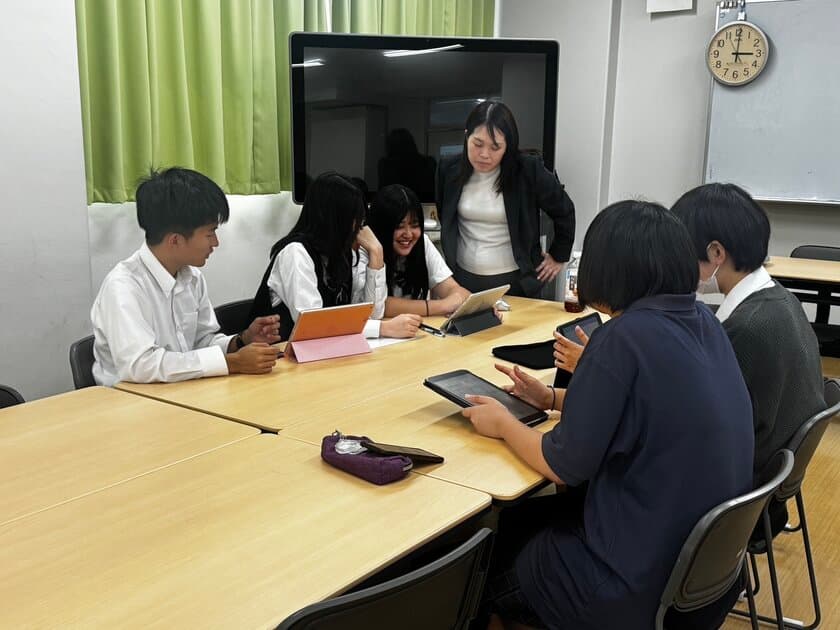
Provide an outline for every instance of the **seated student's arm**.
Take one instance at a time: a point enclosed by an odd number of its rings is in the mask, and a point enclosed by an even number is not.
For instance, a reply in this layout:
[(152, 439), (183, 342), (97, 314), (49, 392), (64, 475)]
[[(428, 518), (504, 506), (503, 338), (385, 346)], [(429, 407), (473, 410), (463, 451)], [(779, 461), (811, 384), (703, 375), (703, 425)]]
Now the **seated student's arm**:
[(110, 352), (120, 380), (140, 383), (181, 381), (202, 377), (229, 374), (223, 349), (215, 344), (185, 352), (172, 351), (158, 344), (154, 327), (154, 317), (143, 291), (134, 279), (128, 278), (111, 279), (100, 293), (92, 313), (94, 326), (98, 336), (104, 340)]
[[(555, 407), (562, 407), (562, 421), (545, 435), (522, 424), (495, 399), (482, 397), (469, 397), (477, 406), (464, 409), (461, 414), (468, 417), (481, 435), (504, 439), (515, 453), (536, 471), (556, 483), (565, 483), (576, 486), (592, 478), (599, 468), (620, 423), (629, 392), (628, 387), (609, 369), (590, 357), (588, 361), (581, 364), (575, 378), (574, 389), (565, 393), (565, 397), (557, 396)], [(565, 391), (557, 389), (556, 394)]]
[(429, 316), (449, 316), (466, 300), (470, 293), (456, 282), (453, 277), (449, 277), (431, 290), (432, 299), (426, 300), (389, 296), (385, 303), (385, 317), (392, 317), (405, 313), (412, 313), (422, 316), (427, 316), (427, 307)]
[(296, 322), (300, 314), (304, 310), (319, 308), (323, 308), (323, 301), (318, 290), (317, 279), (314, 263), (303, 245), (299, 243), (290, 243), (279, 252), (276, 257), (267, 281), (268, 286), (272, 294), (272, 306), (276, 306), (282, 302), (289, 310), (292, 320)]

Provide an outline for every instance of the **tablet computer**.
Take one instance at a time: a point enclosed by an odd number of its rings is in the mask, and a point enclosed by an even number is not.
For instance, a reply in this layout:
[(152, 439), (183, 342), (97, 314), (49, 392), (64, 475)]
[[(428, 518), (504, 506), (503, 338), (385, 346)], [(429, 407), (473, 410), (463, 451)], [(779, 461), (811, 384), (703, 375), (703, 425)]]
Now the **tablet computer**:
[(451, 372), (430, 377), (424, 380), (424, 385), (447, 399), (464, 408), (474, 406), (466, 399), (466, 395), (481, 395), (491, 397), (499, 401), (520, 421), (527, 425), (532, 426), (545, 421), (548, 417), (545, 411), (539, 409), (510, 394), (492, 383), (466, 370), (458, 370)]
[(449, 318), (445, 321), (441, 327), (441, 331), (448, 332), (453, 321), (465, 316), (485, 310), (494, 308), (496, 301), (502, 297), (510, 288), (509, 284), (470, 294), (467, 298)]
[(564, 337), (578, 344), (581, 343), (575, 332), (576, 327), (580, 326), (583, 331), (587, 336), (591, 336), (592, 332), (602, 324), (601, 316), (596, 312), (558, 326), (556, 330)]
[(373, 303), (367, 302), (331, 307), (302, 310), (289, 337), (289, 342), (302, 341), (362, 333), (366, 323), (373, 311)]

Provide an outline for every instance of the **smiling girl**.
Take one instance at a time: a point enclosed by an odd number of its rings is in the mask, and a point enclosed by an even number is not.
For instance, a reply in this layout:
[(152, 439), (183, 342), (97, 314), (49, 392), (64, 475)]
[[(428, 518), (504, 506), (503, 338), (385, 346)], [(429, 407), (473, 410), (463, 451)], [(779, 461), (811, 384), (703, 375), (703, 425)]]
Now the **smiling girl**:
[(469, 293), (456, 282), (451, 271), (424, 231), (422, 206), (417, 196), (410, 188), (396, 184), (381, 188), (372, 202), (368, 218), (369, 225), (383, 249), (388, 297), (385, 303), (385, 317), (391, 317), (406, 313), (413, 313), (421, 315), (449, 315), (465, 300)]

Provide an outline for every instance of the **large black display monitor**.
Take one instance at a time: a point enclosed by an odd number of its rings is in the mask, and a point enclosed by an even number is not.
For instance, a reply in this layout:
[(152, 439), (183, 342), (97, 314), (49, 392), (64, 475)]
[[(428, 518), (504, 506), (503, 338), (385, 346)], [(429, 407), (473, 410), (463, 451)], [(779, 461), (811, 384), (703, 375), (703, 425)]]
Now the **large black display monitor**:
[(302, 203), (308, 182), (324, 171), (333, 170), (363, 180), (371, 195), (384, 185), (398, 182), (413, 188), (424, 203), (434, 202), (434, 171), (441, 157), (462, 152), (464, 123), (468, 114), (479, 101), (490, 98), (502, 99), (513, 111), (520, 131), (520, 149), (540, 153), (549, 169), (553, 169), (557, 94), (558, 45), (556, 41), (476, 38), (444, 38), (295, 33), (290, 38), (291, 86), (293, 141), (294, 199)]

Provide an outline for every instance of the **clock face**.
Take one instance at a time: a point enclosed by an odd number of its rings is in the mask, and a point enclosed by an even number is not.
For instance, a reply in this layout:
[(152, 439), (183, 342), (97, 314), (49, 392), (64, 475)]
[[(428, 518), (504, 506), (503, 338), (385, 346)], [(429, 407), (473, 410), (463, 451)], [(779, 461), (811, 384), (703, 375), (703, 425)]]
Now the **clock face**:
[(710, 41), (707, 52), (707, 64), (717, 82), (730, 86), (741, 86), (754, 80), (762, 71), (766, 65), (769, 51), (769, 43), (764, 33), (752, 23), (744, 21), (735, 21), (725, 25), (718, 30)]

